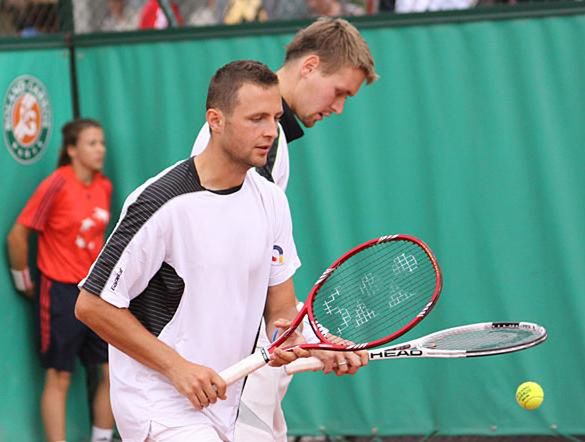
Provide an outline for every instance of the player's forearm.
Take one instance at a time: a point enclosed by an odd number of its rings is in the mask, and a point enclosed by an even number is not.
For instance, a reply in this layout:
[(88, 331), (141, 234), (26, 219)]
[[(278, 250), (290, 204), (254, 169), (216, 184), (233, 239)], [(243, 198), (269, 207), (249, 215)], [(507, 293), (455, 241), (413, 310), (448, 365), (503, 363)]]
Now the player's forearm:
[[(295, 307), (291, 309), (284, 309), (275, 311), (270, 315), (265, 315), (267, 335), (271, 340), (277, 328), (274, 324), (275, 322), (283, 319), (288, 321), (292, 321), (296, 317), (298, 313)], [(303, 324), (300, 324), (296, 331), (302, 331)]]
[[(275, 321), (284, 319), (285, 320), (291, 321), (297, 316), (298, 312), (296, 306), (297, 302), (295, 294), (292, 278), (276, 286), (269, 287), (268, 292), (268, 297), (264, 313), (264, 317), (266, 324), (267, 334), (270, 339), (272, 337), (276, 328), (274, 325)], [(302, 323), (297, 330), (302, 330)]]
[(19, 224), (15, 224), (9, 233), (7, 239), (8, 252), (10, 267), (15, 270), (23, 270), (28, 268), (28, 240), (29, 232), (27, 228)]
[(75, 308), (76, 317), (92, 329), (107, 342), (134, 359), (168, 377), (171, 371), (177, 363), (186, 361), (177, 352), (150, 333), (136, 318), (128, 309), (118, 308), (101, 299), (101, 298), (82, 289)]

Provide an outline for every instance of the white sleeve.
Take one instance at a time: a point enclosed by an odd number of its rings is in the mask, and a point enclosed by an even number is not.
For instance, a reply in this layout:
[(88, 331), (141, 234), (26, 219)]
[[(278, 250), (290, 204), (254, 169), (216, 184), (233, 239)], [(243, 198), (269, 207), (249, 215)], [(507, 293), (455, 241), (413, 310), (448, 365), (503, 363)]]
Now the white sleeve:
[(293, 276), (296, 270), (301, 264), (297, 252), (293, 236), (291, 216), (287, 199), (283, 192), (275, 188), (273, 189), (278, 192), (275, 204), (276, 222), (274, 230), (275, 236), (273, 246), (271, 274), (270, 272), (269, 286), (281, 284)]
[(271, 172), (275, 185), (276, 183), (285, 192), (288, 184), (290, 166), (288, 149), (288, 145), (283, 128), (279, 126), (278, 148), (274, 166)]
[(207, 146), (209, 142), (210, 138), (210, 131), (209, 126), (206, 122), (199, 132), (197, 137), (192, 147), (191, 156), (199, 155)]
[(127, 308), (132, 300), (143, 292), (152, 278), (160, 268), (165, 259), (167, 247), (166, 235), (161, 227), (161, 210), (158, 211), (135, 232), (133, 228), (141, 214), (134, 204), (123, 211), (121, 218), (85, 279), (78, 285), (91, 293), (98, 295), (106, 301), (120, 308)]
[[(100, 295), (101, 298), (114, 305), (125, 308), (129, 306), (130, 301), (142, 293), (152, 278), (161, 267), (165, 256), (166, 248), (163, 237), (156, 225), (152, 224), (145, 224), (128, 245), (122, 254), (110, 278), (112, 284), (107, 283)], [(113, 285), (114, 278), (118, 278), (117, 284)]]

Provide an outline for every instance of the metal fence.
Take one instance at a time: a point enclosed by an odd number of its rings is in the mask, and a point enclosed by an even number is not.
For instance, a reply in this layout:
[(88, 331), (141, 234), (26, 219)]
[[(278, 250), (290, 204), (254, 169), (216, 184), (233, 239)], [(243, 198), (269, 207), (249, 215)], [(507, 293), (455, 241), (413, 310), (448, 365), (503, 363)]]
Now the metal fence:
[(32, 37), (61, 32), (89, 33), (134, 31), (145, 29), (165, 29), (171, 27), (226, 25), (257, 21), (305, 19), (322, 15), (356, 16), (363, 15), (411, 13), (444, 10), (480, 8), (486, 8), (493, 5), (506, 5), (510, 7), (521, 4), (534, 3), (554, 3), (559, 0), (335, 0), (120, 0), (0, 0), (0, 37)]

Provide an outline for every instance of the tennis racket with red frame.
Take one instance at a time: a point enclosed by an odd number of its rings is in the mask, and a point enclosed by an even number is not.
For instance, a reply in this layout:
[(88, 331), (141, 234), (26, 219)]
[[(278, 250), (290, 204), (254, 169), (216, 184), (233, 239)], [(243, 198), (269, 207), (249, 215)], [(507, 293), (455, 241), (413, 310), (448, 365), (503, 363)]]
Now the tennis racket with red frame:
[(442, 286), (442, 276), (437, 260), (427, 245), (417, 238), (407, 235), (389, 235), (368, 241), (350, 250), (334, 262), (320, 277), (311, 290), (302, 309), (289, 327), (273, 343), (221, 372), (222, 378), (229, 384), (241, 379), (269, 362), (271, 353), (285, 342), (302, 322), (305, 316), (318, 339), (319, 343), (299, 345), (305, 349), (314, 349), (338, 351), (353, 351), (377, 347), (398, 338), (418, 324), (432, 309), (438, 300)]
[[(547, 333), (545, 328), (537, 324), (526, 322), (484, 322), (445, 329), (411, 341), (392, 346), (368, 351), (369, 360), (385, 360), (403, 358), (462, 358), (499, 355), (524, 350), (542, 343), (547, 339)], [(297, 359), (284, 367), (288, 374), (293, 374), (305, 371), (315, 371), (323, 368), (323, 363), (315, 357)]]

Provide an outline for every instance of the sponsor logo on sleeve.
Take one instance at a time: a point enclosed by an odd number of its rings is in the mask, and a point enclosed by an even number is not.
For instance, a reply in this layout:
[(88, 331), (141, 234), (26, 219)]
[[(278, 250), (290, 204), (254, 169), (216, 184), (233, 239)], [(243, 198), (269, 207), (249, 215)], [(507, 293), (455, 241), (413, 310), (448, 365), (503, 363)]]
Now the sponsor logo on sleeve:
[(272, 263), (275, 264), (284, 264), (284, 253), (282, 248), (278, 245), (274, 245), (273, 247), (272, 256)]
[(122, 268), (118, 268), (118, 269), (116, 272), (114, 280), (110, 288), (113, 292), (115, 290), (118, 285), (120, 278), (123, 272), (123, 270)]

